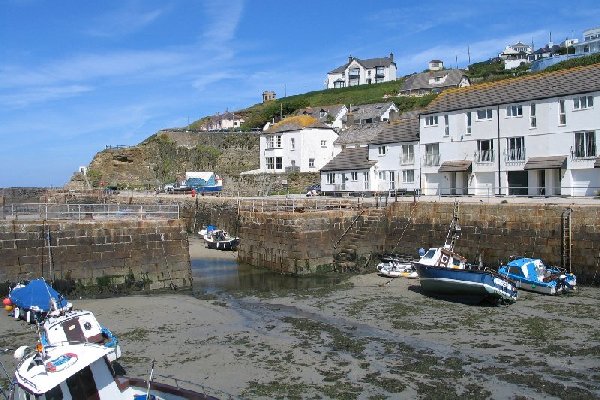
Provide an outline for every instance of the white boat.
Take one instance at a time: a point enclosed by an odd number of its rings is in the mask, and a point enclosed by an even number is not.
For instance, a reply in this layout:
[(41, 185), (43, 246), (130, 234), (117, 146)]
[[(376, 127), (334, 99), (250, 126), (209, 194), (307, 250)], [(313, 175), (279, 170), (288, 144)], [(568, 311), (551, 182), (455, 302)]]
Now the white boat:
[(65, 343), (97, 343), (109, 349), (110, 351), (107, 356), (109, 361), (113, 361), (121, 356), (121, 351), (117, 338), (110, 330), (99, 323), (92, 312), (83, 310), (70, 311), (57, 316), (50, 316), (43, 321), (40, 334), (41, 341), (44, 346), (56, 346)]
[(25, 355), (26, 345), (16, 350), (15, 357), (21, 360), (15, 372), (13, 386), (9, 395), (9, 400), (42, 399), (81, 399), (114, 400), (148, 399), (163, 400), (217, 400), (213, 397), (193, 391), (160, 383), (152, 382), (152, 372), (148, 381), (140, 379), (122, 377), (115, 374), (107, 357), (110, 352), (109, 348), (96, 344), (86, 343), (42, 347), (39, 343), (36, 350)]
[(412, 262), (403, 262), (391, 260), (380, 262), (377, 266), (378, 271), (380, 275), (392, 278), (400, 277), (413, 278), (418, 278), (418, 275), (414, 267)]

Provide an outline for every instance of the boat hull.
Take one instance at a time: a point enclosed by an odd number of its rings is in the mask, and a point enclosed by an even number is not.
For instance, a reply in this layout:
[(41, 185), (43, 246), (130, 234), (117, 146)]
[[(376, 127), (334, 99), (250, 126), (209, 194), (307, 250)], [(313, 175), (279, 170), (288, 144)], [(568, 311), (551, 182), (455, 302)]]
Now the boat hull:
[(211, 249), (226, 250), (234, 250), (238, 247), (240, 240), (237, 238), (232, 240), (224, 241), (206, 241), (207, 245), (207, 247)]
[(505, 278), (497, 274), (487, 271), (445, 268), (415, 263), (421, 286), (424, 291), (432, 293), (451, 295), (476, 297), (482, 300), (498, 300), (504, 302), (514, 302), (518, 298), (517, 289), (514, 284)]

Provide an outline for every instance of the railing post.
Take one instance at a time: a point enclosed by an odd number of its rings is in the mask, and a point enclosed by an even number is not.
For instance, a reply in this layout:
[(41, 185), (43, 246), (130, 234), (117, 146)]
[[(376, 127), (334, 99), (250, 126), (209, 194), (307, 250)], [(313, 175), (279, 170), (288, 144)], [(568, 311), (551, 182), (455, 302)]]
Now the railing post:
[(81, 206), (82, 205), (78, 204), (78, 221), (81, 221)]

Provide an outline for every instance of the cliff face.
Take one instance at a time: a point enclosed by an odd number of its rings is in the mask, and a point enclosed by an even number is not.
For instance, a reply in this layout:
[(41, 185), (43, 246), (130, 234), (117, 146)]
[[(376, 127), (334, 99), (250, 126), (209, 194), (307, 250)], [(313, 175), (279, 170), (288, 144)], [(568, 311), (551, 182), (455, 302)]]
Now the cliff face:
[(155, 188), (184, 177), (186, 171), (213, 171), (225, 178), (239, 176), (240, 172), (259, 168), (259, 139), (257, 134), (237, 132), (226, 133), (190, 132), (179, 130), (163, 130), (136, 146), (124, 148), (108, 148), (96, 154), (89, 166), (87, 176), (76, 174), (67, 185), (68, 188), (108, 187), (125, 188)]

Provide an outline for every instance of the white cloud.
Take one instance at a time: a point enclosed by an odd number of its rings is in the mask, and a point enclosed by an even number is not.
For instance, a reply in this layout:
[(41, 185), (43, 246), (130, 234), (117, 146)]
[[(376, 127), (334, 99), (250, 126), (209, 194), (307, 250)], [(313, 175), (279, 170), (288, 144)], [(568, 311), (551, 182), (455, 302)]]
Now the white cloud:
[(130, 34), (142, 30), (159, 18), (166, 12), (166, 9), (140, 10), (136, 4), (125, 4), (122, 8), (99, 16), (90, 24), (93, 25), (84, 32), (92, 36), (109, 38), (112, 37), (117, 37)]
[(205, 2), (205, 9), (207, 21), (205, 30), (202, 38), (205, 42), (205, 46), (211, 48), (218, 48), (225, 45), (234, 38), (236, 30), (242, 16), (244, 5), (243, 0), (230, 0), (225, 2), (218, 0), (213, 0)]

